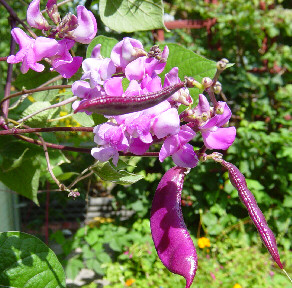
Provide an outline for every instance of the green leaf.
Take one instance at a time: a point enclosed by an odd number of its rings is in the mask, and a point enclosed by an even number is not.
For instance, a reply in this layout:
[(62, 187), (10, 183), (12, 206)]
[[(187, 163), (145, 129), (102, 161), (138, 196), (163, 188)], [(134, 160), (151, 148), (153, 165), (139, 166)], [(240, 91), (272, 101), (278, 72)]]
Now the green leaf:
[(65, 274), (63, 269), (54, 252), (43, 243), (40, 239), (28, 234), (20, 232), (5, 232), (0, 234), (0, 283), (9, 287), (22, 287), (37, 288), (44, 287), (49, 288), (66, 287)]
[(26, 74), (19, 74), (16, 79), (14, 83), (13, 81), (13, 86), (14, 86), (20, 90), (24, 87), (27, 89), (32, 89), (37, 87), (41, 85), (51, 79), (59, 75), (57, 72), (51, 72), (48, 67), (41, 73), (34, 71), (30, 69)]
[(76, 176), (80, 174), (76, 172), (66, 172), (64, 173), (63, 173), (59, 175), (57, 176), (59, 177), (57, 177), (59, 181), (65, 181), (73, 177), (74, 176)]
[(161, 0), (136, 1), (137, 0), (115, 0), (117, 1), (100, 0), (99, 4), (99, 8), (101, 19), (106, 26), (113, 30), (121, 32), (129, 32), (150, 30), (157, 29), (165, 29), (163, 18), (163, 4)]
[(83, 262), (78, 258), (76, 258), (80, 256), (76, 256), (68, 260), (65, 270), (66, 274), (66, 276), (70, 279), (74, 280), (80, 271), (84, 266)]
[[(51, 118), (58, 109), (59, 108), (52, 108), (54, 109), (49, 109), (41, 112), (37, 114), (25, 121), (25, 123), (29, 125), (31, 127), (43, 127), (48, 125), (48, 124), (47, 120)], [(51, 103), (47, 101), (43, 101), (43, 102), (40, 101), (38, 102), (33, 103), (24, 110), (21, 116), (23, 118), (33, 113), (49, 107), (51, 106)]]
[(128, 172), (124, 170), (117, 170), (117, 168), (113, 166), (108, 162), (103, 162), (105, 163), (97, 163), (97, 165), (94, 169), (94, 172), (101, 178), (106, 181), (109, 181), (114, 182), (118, 184), (127, 185), (132, 184), (142, 179), (143, 177), (142, 175), (138, 175), (131, 173)]
[(102, 269), (101, 264), (98, 260), (94, 259), (89, 259), (91, 260), (87, 260), (86, 263), (88, 268), (95, 271), (97, 274), (104, 275), (104, 269)]
[(35, 166), (31, 160), (22, 161), (21, 166), (5, 172), (4, 171), (3, 167), (7, 167), (4, 162), (0, 170), (0, 181), (4, 183), (8, 187), (12, 190), (25, 197), (32, 200), (38, 205), (37, 192), (39, 184), (40, 173), (40, 169), (36, 166)]
[(95, 125), (95, 124), (91, 116), (88, 115), (84, 112), (80, 112), (72, 115), (73, 119), (83, 126), (87, 127), (91, 127)]
[(101, 35), (96, 37), (95, 37), (88, 46), (86, 53), (86, 58), (90, 58), (93, 49), (97, 44), (101, 44), (101, 50), (100, 52), (103, 57), (108, 58), (110, 57), (112, 49), (118, 42), (117, 40), (113, 38)]
[(3, 173), (4, 172), (8, 172), (14, 169), (19, 167), (22, 163), (24, 158), (25, 153), (30, 149), (28, 148), (26, 148), (20, 156), (19, 158), (15, 159), (10, 167), (6, 170), (4, 169)]
[(286, 207), (292, 208), (292, 196), (290, 196), (286, 195), (284, 199), (283, 206)]
[[(209, 60), (178, 44), (171, 43), (167, 44), (169, 50), (169, 56), (167, 60), (166, 66), (162, 74), (159, 75), (162, 77), (167, 73), (174, 67), (179, 67), (178, 74), (180, 79), (184, 80), (184, 76), (193, 77), (196, 81), (201, 82), (204, 77), (213, 78), (217, 70), (216, 66), (216, 62)], [(199, 89), (194, 88), (190, 90), (196, 95), (200, 93)]]

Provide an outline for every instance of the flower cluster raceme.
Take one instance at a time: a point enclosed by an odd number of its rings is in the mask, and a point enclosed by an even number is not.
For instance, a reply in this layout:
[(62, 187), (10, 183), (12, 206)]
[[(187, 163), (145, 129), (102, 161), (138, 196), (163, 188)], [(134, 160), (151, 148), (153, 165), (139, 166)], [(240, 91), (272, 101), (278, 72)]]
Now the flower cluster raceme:
[(37, 62), (46, 59), (52, 67), (51, 70), (57, 71), (65, 78), (69, 78), (73, 76), (81, 66), (83, 58), (78, 56), (73, 57), (69, 50), (74, 46), (75, 42), (86, 44), (90, 43), (97, 33), (97, 24), (94, 15), (83, 6), (77, 6), (77, 17), (70, 13), (61, 18), (57, 7), (56, 0), (48, 0), (46, 7), (46, 11), (48, 16), (53, 23), (51, 26), (40, 10), (40, 0), (33, 0), (30, 4), (27, 11), (27, 21), (30, 26), (43, 31), (44, 36), (33, 38), (29, 36), (20, 28), (14, 28), (11, 33), (13, 37), (20, 49), (16, 55), (12, 55), (8, 57), (7, 62), (15, 64), (22, 62), (21, 72), (25, 73), (30, 69), (40, 72), (44, 70), (45, 66)]
[[(108, 102), (110, 109), (114, 109), (113, 99), (124, 99), (128, 106), (135, 105), (141, 95), (145, 98), (152, 93), (158, 92), (183, 82), (178, 78), (178, 68), (174, 67), (165, 75), (164, 84), (159, 76), (164, 70), (169, 52), (167, 45), (162, 52), (156, 45), (151, 48), (149, 52), (145, 51), (140, 41), (127, 37), (113, 47), (110, 58), (102, 58), (101, 53), (101, 44), (97, 45), (92, 51), (91, 57), (83, 61), (82, 66), (84, 72), (81, 80), (74, 82), (72, 88), (73, 94), (83, 100), (77, 101), (72, 105), (75, 112), (85, 112), (89, 114), (94, 112), (111, 115), (108, 122), (94, 127), (95, 136), (94, 140), (98, 146), (92, 149), (92, 155), (98, 160), (103, 162), (112, 159), (114, 164), (117, 165), (120, 150), (125, 153), (129, 152), (138, 155), (143, 155), (149, 148), (153, 144), (161, 142), (162, 146), (159, 154), (159, 158), (161, 162), (170, 155), (177, 166), (191, 168), (197, 166), (198, 158), (192, 146), (189, 142), (195, 137), (197, 132), (201, 132), (206, 147), (210, 149), (227, 149), (234, 141), (236, 132), (234, 127), (225, 128), (221, 127), (226, 124), (231, 116), (231, 111), (225, 102), (219, 102), (217, 109), (210, 107), (208, 100), (204, 95), (200, 95), (198, 104), (195, 108), (186, 110), (180, 116), (177, 108), (181, 105), (190, 106), (193, 102), (188, 89), (184, 86), (165, 100), (154, 106), (140, 111), (123, 114), (123, 108), (118, 105), (117, 109), (121, 109), (119, 114), (106, 109)], [(127, 88), (122, 87), (125, 83)], [(181, 125), (182, 121), (186, 122)]]

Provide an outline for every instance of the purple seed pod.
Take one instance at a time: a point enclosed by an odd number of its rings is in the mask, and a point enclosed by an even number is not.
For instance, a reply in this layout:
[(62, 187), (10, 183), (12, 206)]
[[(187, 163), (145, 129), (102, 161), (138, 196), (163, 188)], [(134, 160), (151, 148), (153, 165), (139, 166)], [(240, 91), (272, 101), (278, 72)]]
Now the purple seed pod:
[(158, 186), (152, 203), (150, 222), (151, 230), (153, 241), (159, 257), (168, 270), (176, 274), (183, 276), (186, 280), (186, 288), (190, 287), (194, 279), (197, 268), (197, 256), (195, 247), (184, 222), (181, 207), (181, 194), (185, 175), (187, 168), (173, 167), (165, 173)]
[(245, 178), (236, 166), (224, 160), (219, 161), (221, 165), (228, 169), (229, 174), (229, 178), (232, 184), (237, 190), (241, 201), (247, 209), (250, 216), (259, 233), (264, 244), (268, 250), (274, 260), (281, 269), (283, 269), (283, 265), (281, 263), (276, 241), (275, 237), (273, 233), (269, 227), (262, 212), (258, 206), (255, 198), (251, 192), (248, 188), (246, 183)]
[(115, 115), (120, 115), (143, 110), (154, 106), (158, 104), (167, 99), (180, 89), (185, 86), (185, 82), (182, 82), (169, 86), (158, 91), (136, 96), (103, 96), (92, 99), (83, 100), (78, 107), (74, 112), (74, 113), (85, 110), (91, 112), (110, 116)]

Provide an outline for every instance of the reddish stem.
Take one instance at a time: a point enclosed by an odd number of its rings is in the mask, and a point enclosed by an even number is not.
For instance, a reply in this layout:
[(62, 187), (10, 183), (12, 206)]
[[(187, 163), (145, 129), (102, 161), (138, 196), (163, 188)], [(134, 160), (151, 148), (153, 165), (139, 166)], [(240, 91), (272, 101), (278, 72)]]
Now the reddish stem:
[(7, 61), (8, 56), (4, 57), (0, 57), (0, 61)]
[(19, 129), (15, 129), (13, 128), (8, 130), (4, 130), (0, 131), (0, 135), (8, 135), (23, 134), (27, 133), (46, 132), (56, 132), (60, 131), (79, 132), (93, 132), (93, 127), (49, 127), (45, 128), (37, 128)]
[[(8, 112), (9, 104), (8, 97), (10, 93), (11, 88), (12, 76), (13, 68), (13, 64), (8, 64), (8, 67), (6, 81), (4, 94), (3, 102), (5, 101), (5, 104), (4, 102), (2, 110), (2, 114), (6, 119), (8, 116)], [(16, 46), (16, 42), (14, 41), (13, 37), (11, 37), (10, 42), (10, 55), (14, 55)], [(9, 18), (9, 20), (11, 27), (12, 28), (16, 27), (16, 23), (15, 19), (11, 18)], [(1, 109), (1, 104), (0, 107)]]
[(24, 89), (21, 91), (10, 95), (0, 101), (0, 108), (4, 101), (5, 101), (12, 98), (26, 94), (31, 94), (35, 92), (39, 92), (42, 91), (58, 89), (71, 88), (71, 85), (53, 85), (55, 86), (41, 87), (37, 88), (28, 90)]

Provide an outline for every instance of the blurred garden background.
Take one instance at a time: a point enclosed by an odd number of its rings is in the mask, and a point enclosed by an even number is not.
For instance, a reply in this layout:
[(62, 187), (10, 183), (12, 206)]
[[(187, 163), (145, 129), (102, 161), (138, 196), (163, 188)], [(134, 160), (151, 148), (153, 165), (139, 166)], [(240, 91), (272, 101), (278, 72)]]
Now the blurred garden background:
[[(226, 101), (233, 112), (230, 125), (237, 127), (237, 137), (234, 143), (224, 154), (226, 160), (236, 165), (246, 177), (247, 182), (276, 237), (282, 261), (288, 274), (292, 275), (292, 231), (291, 227), (292, 211), (291, 163), (292, 147), (291, 125), (292, 63), (291, 43), (292, 29), (292, 9), (290, 1), (202, 0), (182, 0), (164, 1), (165, 24), (169, 31), (158, 30), (129, 33), (119, 33), (105, 27), (98, 15), (98, 1), (88, 0), (81, 2), (94, 13), (98, 21), (98, 33), (119, 40), (126, 36), (138, 39), (147, 47), (157, 44), (178, 43), (207, 58), (216, 61), (226, 58), (235, 65), (222, 73), (219, 80), (222, 84), (221, 101)], [(67, 287), (110, 287), (114, 288), (131, 287), (135, 288), (158, 287), (184, 287), (185, 279), (168, 272), (158, 259), (151, 237), (149, 223), (151, 202), (158, 183), (165, 171), (174, 165), (170, 158), (162, 164), (156, 158), (122, 157), (128, 171), (143, 176), (143, 179), (131, 185), (122, 185), (108, 181), (107, 175), (93, 174), (86, 180), (76, 184), (81, 195), (77, 200), (68, 200), (67, 193), (55, 192), (57, 186), (52, 182), (44, 164), (40, 174), (40, 183), (38, 196), (39, 206), (20, 196), (16, 204), (20, 218), (20, 230), (33, 234), (48, 242), (56, 252), (70, 280)], [(225, 170), (213, 162), (200, 164), (187, 175), (182, 196), (182, 207), (185, 221), (194, 241), (199, 257), (199, 267), (192, 287), (249, 288), (274, 288), (291, 287), (289, 280), (272, 261), (246, 211), (239, 199), (236, 191), (230, 183)], [(73, 178), (93, 163), (94, 159), (90, 155), (74, 152), (64, 152), (64, 159), (58, 154), (50, 156), (54, 161), (54, 171), (60, 180), (70, 184)], [(69, 134), (46, 134), (49, 140), (80, 147), (93, 147), (93, 134), (80, 132)], [(29, 72), (23, 75), (15, 69), (13, 89), (31, 88), (48, 80), (57, 74)], [(71, 109), (70, 105), (57, 111), (57, 126), (93, 126), (92, 120), (76, 116), (66, 117)], [(8, 56), (9, 50), (10, 30), (5, 9), (0, 6), (1, 56)], [(25, 18), (28, 0), (9, 1), (21, 19)], [(13, 138), (9, 136), (2, 136), (0, 146), (0, 165), (6, 162), (2, 153)], [(0, 62), (1, 76), (0, 91), (2, 96), (7, 66), (5, 62)], [(81, 1), (73, 0), (58, 9), (75, 9)], [(78, 46), (75, 53), (79, 55), (85, 54), (84, 46)], [(87, 268), (87, 278), (81, 278), (79, 272)], [(32, 102), (44, 94), (40, 94), (25, 100)], [(72, 93), (69, 89), (59, 92), (60, 96)], [(3, 173), (0, 180), (5, 184)], [(16, 108), (11, 113), (19, 113)], [(199, 147), (200, 142), (192, 144)]]

